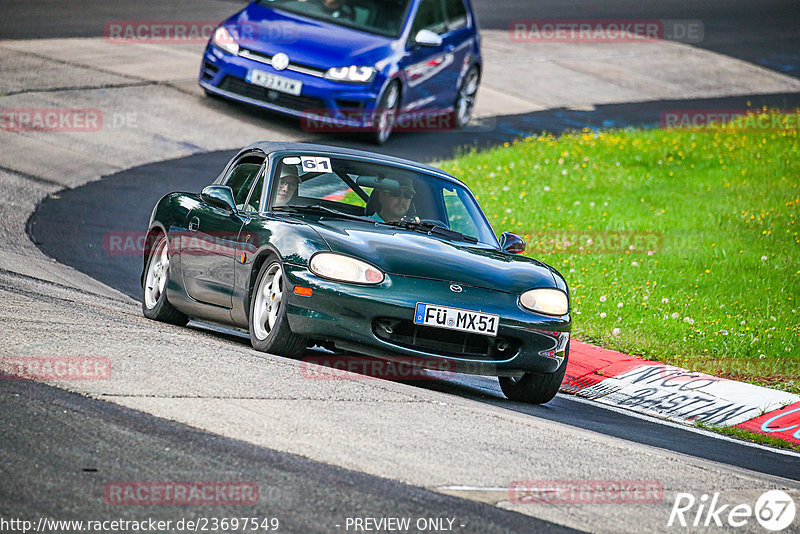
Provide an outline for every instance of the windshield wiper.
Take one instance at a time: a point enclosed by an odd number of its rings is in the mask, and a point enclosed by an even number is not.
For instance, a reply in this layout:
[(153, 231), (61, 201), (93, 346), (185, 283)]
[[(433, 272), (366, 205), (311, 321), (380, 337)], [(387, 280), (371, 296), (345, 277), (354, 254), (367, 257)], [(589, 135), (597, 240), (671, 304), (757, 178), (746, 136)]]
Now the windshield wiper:
[(320, 204), (313, 204), (309, 205), (294, 205), (274, 206), (272, 211), (295, 211), (324, 212), (324, 213), (355, 220), (376, 224), (378, 222), (369, 217), (352, 214), (334, 209)]
[(457, 231), (449, 229), (435, 223), (411, 221), (402, 221), (395, 223), (390, 223), (407, 229), (422, 231), (429, 235), (433, 234), (452, 239), (455, 239), (471, 243), (478, 243), (478, 239), (474, 237), (466, 235)]

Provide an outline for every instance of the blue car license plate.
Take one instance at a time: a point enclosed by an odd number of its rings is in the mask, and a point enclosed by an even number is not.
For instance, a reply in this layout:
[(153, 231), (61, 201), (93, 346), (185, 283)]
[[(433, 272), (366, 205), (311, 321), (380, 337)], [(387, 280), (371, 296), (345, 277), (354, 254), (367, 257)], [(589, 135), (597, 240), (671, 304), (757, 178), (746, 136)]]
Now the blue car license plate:
[(269, 73), (255, 69), (250, 69), (247, 74), (246, 79), (249, 83), (278, 91), (295, 95), (300, 95), (302, 90), (302, 82), (297, 81), (289, 78)]
[(499, 316), (497, 315), (456, 308), (435, 305), (423, 303), (417, 303), (415, 312), (414, 323), (429, 326), (462, 331), (473, 333), (493, 336), (497, 335), (499, 323)]

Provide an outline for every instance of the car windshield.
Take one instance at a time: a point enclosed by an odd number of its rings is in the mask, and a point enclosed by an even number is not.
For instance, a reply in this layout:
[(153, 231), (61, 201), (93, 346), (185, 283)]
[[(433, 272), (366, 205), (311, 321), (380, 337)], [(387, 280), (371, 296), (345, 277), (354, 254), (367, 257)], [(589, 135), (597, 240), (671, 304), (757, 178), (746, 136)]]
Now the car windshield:
[(400, 35), (410, 0), (259, 0), (259, 4), (269, 7), (309, 17), (338, 25), (388, 37), (396, 37)]
[(316, 212), (321, 215), (338, 216), (397, 226), (457, 241), (476, 242), (496, 246), (497, 241), (479, 206), (465, 186), (437, 176), (410, 169), (343, 157), (332, 157), (310, 153), (285, 156), (276, 161), (270, 189), (270, 206), (276, 211)]

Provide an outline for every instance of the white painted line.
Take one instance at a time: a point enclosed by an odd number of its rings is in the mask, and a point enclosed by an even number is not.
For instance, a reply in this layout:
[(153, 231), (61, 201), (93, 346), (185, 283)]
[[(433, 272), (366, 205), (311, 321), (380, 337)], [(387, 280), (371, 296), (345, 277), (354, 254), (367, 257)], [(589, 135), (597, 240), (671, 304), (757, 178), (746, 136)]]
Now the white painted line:
[(463, 491), (487, 491), (508, 492), (510, 488), (506, 487), (482, 487), (462, 485), (453, 485), (451, 486), (439, 486), (435, 488), (438, 490)]

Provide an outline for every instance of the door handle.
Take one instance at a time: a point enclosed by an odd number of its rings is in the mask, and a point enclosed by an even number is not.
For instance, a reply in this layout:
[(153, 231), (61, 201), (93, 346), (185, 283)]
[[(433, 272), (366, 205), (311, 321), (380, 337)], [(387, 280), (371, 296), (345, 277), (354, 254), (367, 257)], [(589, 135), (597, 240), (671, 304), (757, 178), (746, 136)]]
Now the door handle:
[(193, 217), (190, 221), (188, 228), (191, 231), (195, 231), (199, 230), (200, 221), (198, 217)]

